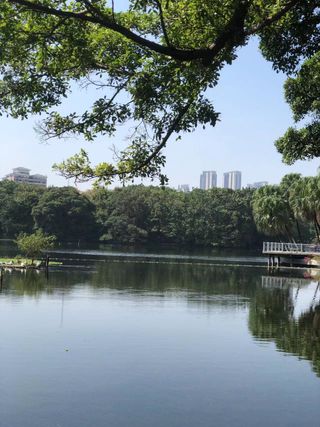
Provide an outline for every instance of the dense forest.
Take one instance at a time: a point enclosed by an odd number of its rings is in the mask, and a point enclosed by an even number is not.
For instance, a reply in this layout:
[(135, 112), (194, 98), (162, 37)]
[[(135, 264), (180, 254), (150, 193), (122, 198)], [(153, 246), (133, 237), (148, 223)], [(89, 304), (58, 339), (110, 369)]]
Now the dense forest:
[(21, 232), (30, 233), (39, 229), (56, 237), (58, 241), (98, 241), (127, 244), (140, 243), (161, 243), (205, 246), (234, 247), (255, 247), (263, 240), (256, 228), (253, 218), (251, 206), (253, 190), (242, 190), (236, 191), (221, 189), (203, 190), (195, 189), (187, 194), (168, 188), (137, 186), (131, 186), (109, 190), (100, 188), (81, 193), (73, 187), (50, 187), (46, 189), (42, 187), (19, 184), (9, 181), (0, 181), (0, 234), (1, 238), (14, 238)]
[(287, 202), (289, 194), (293, 194), (284, 183), (293, 182), (293, 176), (286, 176), (280, 187), (267, 186), (260, 190), (244, 189), (236, 191), (218, 188), (207, 190), (195, 189), (187, 194), (170, 188), (135, 185), (109, 190), (101, 187), (83, 193), (72, 187), (53, 187), (45, 188), (6, 181), (0, 181), (0, 238), (14, 238), (21, 233), (31, 233), (39, 229), (50, 235), (54, 235), (59, 242), (95, 242), (99, 241), (104, 242), (125, 244), (146, 243), (157, 243), (196, 246), (258, 248), (266, 235), (273, 235), (272, 239), (287, 240), (286, 231), (292, 232), (290, 238), (298, 239), (296, 227), (304, 241), (311, 241), (315, 236), (304, 217), (294, 214)]

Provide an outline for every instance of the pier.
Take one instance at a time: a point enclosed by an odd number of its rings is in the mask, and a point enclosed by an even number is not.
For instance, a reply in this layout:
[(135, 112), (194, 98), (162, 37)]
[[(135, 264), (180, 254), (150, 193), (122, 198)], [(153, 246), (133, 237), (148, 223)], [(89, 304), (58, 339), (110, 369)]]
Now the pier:
[(282, 264), (293, 266), (305, 266), (320, 267), (320, 245), (310, 244), (295, 243), (273, 242), (263, 242), (263, 254), (268, 256), (268, 267), (277, 268)]

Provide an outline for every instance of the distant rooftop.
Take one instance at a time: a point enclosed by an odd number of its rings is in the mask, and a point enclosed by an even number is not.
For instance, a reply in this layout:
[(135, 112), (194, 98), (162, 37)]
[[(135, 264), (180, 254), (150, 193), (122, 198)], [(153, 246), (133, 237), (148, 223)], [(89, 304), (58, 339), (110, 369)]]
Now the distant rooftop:
[(17, 167), (12, 169), (14, 170), (12, 171), (25, 171), (30, 172), (30, 169), (22, 167)]
[(30, 175), (30, 169), (22, 167), (15, 167), (17, 168), (13, 168), (12, 173), (6, 175), (3, 179), (13, 181), (18, 183), (22, 183), (34, 185), (39, 185), (43, 187), (47, 187), (47, 176), (39, 174), (36, 174)]

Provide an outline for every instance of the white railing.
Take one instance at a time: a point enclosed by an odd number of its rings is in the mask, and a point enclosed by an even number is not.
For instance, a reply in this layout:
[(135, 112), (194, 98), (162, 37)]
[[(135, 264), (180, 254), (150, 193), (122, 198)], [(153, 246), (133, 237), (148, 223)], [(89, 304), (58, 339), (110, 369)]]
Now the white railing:
[(262, 287), (267, 288), (281, 287), (292, 286), (300, 287), (309, 283), (310, 283), (307, 279), (293, 278), (274, 276), (263, 276), (262, 275), (261, 280)]
[(308, 244), (294, 243), (272, 242), (263, 242), (263, 253), (312, 253), (319, 252), (320, 254), (320, 245)]

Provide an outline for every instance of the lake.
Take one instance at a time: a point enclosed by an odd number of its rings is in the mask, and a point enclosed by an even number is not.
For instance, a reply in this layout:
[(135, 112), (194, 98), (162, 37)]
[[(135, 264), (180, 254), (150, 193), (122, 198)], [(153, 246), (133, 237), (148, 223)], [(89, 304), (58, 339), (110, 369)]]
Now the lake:
[(218, 262), (208, 255), (181, 255), (148, 253), (118, 252), (110, 254), (76, 250), (54, 254), (70, 260), (72, 266), (52, 269), (47, 279), (43, 272), (5, 272), (0, 298), (0, 427), (130, 427), (289, 426), (318, 425), (320, 417), (320, 292), (317, 271), (292, 270), (276, 272), (270, 275), (256, 257), (223, 256)]

